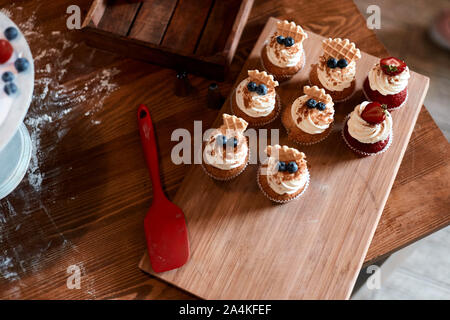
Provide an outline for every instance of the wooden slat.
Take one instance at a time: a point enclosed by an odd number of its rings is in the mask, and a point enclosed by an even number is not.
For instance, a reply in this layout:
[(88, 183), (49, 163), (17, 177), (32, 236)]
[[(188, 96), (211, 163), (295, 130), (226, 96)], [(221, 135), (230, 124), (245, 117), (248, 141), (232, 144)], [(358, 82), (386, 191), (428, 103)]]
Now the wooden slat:
[(186, 54), (192, 54), (194, 51), (207, 19), (213, 0), (179, 0), (179, 1), (161, 44), (164, 47), (170, 48)]
[[(301, 199), (280, 206), (272, 204), (260, 191), (255, 183), (257, 166), (252, 164), (235, 180), (223, 183), (217, 183), (204, 173), (200, 166), (192, 166), (173, 201), (183, 208), (188, 224), (192, 254), (188, 263), (179, 269), (155, 275), (197, 296), (208, 299), (344, 299), (348, 298), (363, 262), (399, 167), (429, 85), (429, 78), (411, 71), (409, 86), (409, 98), (404, 108), (393, 113), (394, 142), (388, 151), (379, 156), (362, 158), (354, 155), (342, 141), (341, 132), (343, 119), (356, 105), (365, 100), (361, 92), (361, 86), (369, 70), (379, 59), (362, 52), (362, 59), (358, 61), (356, 78), (358, 91), (351, 100), (336, 105), (335, 129), (327, 140), (311, 147), (299, 147), (307, 156), (311, 177), (309, 189)], [(271, 18), (267, 23), (235, 84), (247, 77), (247, 69), (261, 69), (260, 53), (265, 41), (276, 30), (276, 20)], [(277, 90), (285, 107), (289, 105), (299, 96), (299, 90), (308, 80), (310, 64), (291, 80)], [(309, 32), (308, 42), (304, 44), (306, 55), (311, 63), (317, 62), (322, 50), (322, 37)], [(296, 147), (287, 138), (279, 119), (267, 127), (280, 129), (280, 143)], [(230, 96), (220, 112), (230, 113)], [(140, 265), (149, 273), (148, 259), (145, 255)]]
[[(182, 69), (190, 73), (198, 74), (216, 80), (223, 81), (234, 54), (254, 0), (150, 0), (141, 2), (126, 0), (96, 0), (92, 5), (83, 24), (86, 43), (94, 47), (121, 54), (127, 57), (136, 58), (160, 65), (178, 70)], [(200, 53), (195, 53), (195, 49), (200, 45)], [(195, 58), (195, 66), (188, 63)], [(210, 67), (211, 63), (215, 67), (213, 71)]]
[(129, 34), (130, 37), (154, 44), (160, 44), (166, 30), (178, 0), (153, 0), (144, 2), (137, 15), (134, 23)]
[(235, 21), (230, 18), (236, 16), (240, 8), (242, 1), (240, 0), (216, 0), (213, 6), (203, 33), (202, 33), (200, 41), (195, 53), (198, 55), (210, 55), (222, 51), (229, 37), (232, 28)]
[(253, 6), (254, 0), (243, 0), (240, 9), (231, 30), (230, 34), (223, 50), (223, 53), (228, 64), (231, 64), (233, 58), (237, 49), (243, 31), (245, 26), (241, 21), (247, 21)]
[(140, 40), (124, 37), (120, 37), (111, 33), (98, 29), (88, 27), (83, 30), (89, 33), (89, 37), (85, 40), (87, 44), (131, 58), (146, 61), (151, 61), (157, 65), (174, 69), (182, 69), (191, 74), (200, 75), (212, 79), (223, 81), (225, 76), (224, 60), (219, 57), (215, 59), (202, 60), (194, 56), (186, 56), (180, 55), (176, 52), (172, 52), (172, 50), (162, 48)]
[(118, 35), (125, 36), (130, 30), (141, 3), (131, 3), (124, 0), (117, 0), (113, 1), (109, 1), (102, 18), (99, 24), (98, 23), (98, 28)]
[(97, 27), (105, 11), (106, 7), (106, 0), (94, 0), (93, 4), (92, 4), (88, 13), (87, 14), (82, 26), (82, 28), (87, 27), (92, 22), (93, 26)]

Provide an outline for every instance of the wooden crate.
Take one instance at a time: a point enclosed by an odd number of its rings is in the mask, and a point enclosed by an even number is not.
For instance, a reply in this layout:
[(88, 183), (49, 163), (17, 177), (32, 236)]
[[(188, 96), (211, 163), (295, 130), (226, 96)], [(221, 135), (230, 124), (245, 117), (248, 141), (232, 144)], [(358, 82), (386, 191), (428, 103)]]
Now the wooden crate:
[[(184, 211), (187, 221), (191, 250), (190, 260), (182, 268), (158, 274), (152, 271), (147, 253), (141, 260), (139, 268), (201, 298), (212, 299), (345, 299), (349, 297), (379, 220), (401, 162), (429, 86), (429, 78), (412, 71), (408, 86), (409, 96), (405, 106), (392, 112), (394, 138), (391, 146), (385, 153), (376, 156), (358, 157), (344, 143), (341, 134), (345, 116), (358, 104), (365, 100), (361, 88), (369, 70), (380, 59), (361, 51), (362, 57), (357, 63), (355, 95), (348, 101), (335, 104), (335, 121), (333, 130), (329, 137), (322, 142), (311, 146), (299, 146), (289, 141), (279, 117), (264, 128), (280, 129), (280, 142), (299, 149), (306, 153), (311, 179), (309, 187), (300, 199), (281, 205), (274, 204), (262, 194), (256, 183), (257, 165), (249, 165), (241, 175), (229, 182), (217, 182), (204, 173), (200, 165), (192, 165), (173, 200)], [(307, 84), (311, 65), (317, 63), (322, 50), (321, 44), (324, 37), (308, 31), (309, 38), (304, 42), (306, 57), (305, 67), (290, 80), (284, 83), (277, 89), (284, 107), (289, 106), (298, 96), (303, 95), (302, 88)], [(270, 18), (255, 45), (235, 84), (246, 78), (248, 69), (262, 69), (260, 54), (265, 42), (276, 29), (276, 19)], [(217, 116), (215, 127), (221, 123), (221, 112), (230, 113), (230, 96)]]
[(86, 35), (86, 41), (88, 45), (121, 54), (133, 58), (143, 60), (163, 66), (199, 75), (218, 80), (223, 80), (235, 53), (237, 46), (251, 9), (254, 0), (150, 0), (139, 2), (128, 0), (95, 0), (92, 5), (83, 24), (82, 29)]

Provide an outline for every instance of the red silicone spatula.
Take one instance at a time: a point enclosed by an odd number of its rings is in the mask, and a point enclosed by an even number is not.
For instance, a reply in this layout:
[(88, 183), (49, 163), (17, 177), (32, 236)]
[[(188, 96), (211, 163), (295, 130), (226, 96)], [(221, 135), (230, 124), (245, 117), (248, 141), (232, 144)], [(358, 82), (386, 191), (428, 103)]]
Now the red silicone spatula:
[(181, 209), (167, 199), (162, 189), (159, 171), (157, 150), (153, 125), (148, 108), (144, 105), (140, 105), (138, 109), (138, 120), (141, 140), (150, 174), (152, 182), (153, 192), (153, 200), (152, 205), (147, 214), (144, 221), (148, 252), (153, 270), (158, 273), (181, 267), (187, 262), (189, 255), (189, 246), (187, 230), (184, 214)]

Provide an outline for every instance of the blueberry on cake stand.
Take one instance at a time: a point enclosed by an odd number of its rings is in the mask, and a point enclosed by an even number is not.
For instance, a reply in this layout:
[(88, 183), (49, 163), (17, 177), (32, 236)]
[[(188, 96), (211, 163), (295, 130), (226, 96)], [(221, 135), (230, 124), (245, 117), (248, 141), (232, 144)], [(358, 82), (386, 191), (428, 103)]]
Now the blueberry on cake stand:
[(0, 199), (4, 198), (16, 188), (26, 174), (29, 164), (31, 156), (32, 146), (30, 136), (23, 122), (31, 102), (34, 85), (34, 66), (31, 52), (25, 38), (16, 25), (6, 16), (0, 12)]

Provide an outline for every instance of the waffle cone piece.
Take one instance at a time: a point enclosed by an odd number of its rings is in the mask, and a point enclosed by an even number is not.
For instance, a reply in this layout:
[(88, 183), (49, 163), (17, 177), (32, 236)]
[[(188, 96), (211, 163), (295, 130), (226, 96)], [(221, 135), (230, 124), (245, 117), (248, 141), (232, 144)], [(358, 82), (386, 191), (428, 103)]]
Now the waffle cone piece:
[(295, 41), (296, 43), (301, 42), (308, 38), (308, 34), (304, 31), (300, 25), (296, 25), (294, 22), (290, 22), (286, 20), (282, 21), (278, 21), (277, 24), (277, 32), (278, 34), (283, 36), (284, 37), (292, 37)]
[(271, 146), (267, 146), (265, 150), (268, 156), (276, 158), (280, 160), (281, 161), (299, 161), (306, 158), (305, 153), (301, 152), (294, 148), (291, 148), (285, 145), (282, 146), (278, 145), (275, 145)]
[(327, 94), (323, 88), (319, 88), (318, 86), (311, 86), (313, 87), (308, 86), (304, 86), (303, 90), (304, 94), (316, 100), (316, 101), (320, 101), (326, 104), (331, 103), (332, 103), (332, 97), (328, 94)]
[(269, 74), (265, 71), (260, 72), (259, 70), (248, 70), (248, 75), (253, 82), (265, 84), (267, 87), (274, 88), (278, 86), (279, 85), (278, 81), (275, 80), (273, 76)]
[(220, 128), (226, 131), (230, 130), (235, 131), (241, 134), (245, 131), (248, 125), (247, 121), (243, 119), (233, 115), (230, 115), (225, 113), (222, 115), (223, 119), (223, 123), (221, 127)]
[(356, 61), (360, 59), (361, 55), (360, 50), (356, 47), (355, 43), (351, 42), (347, 39), (336, 38), (334, 39), (329, 38), (322, 41), (322, 47), (324, 51), (325, 55), (327, 59), (331, 57), (338, 59), (338, 60), (344, 58), (350, 63), (352, 61)]

